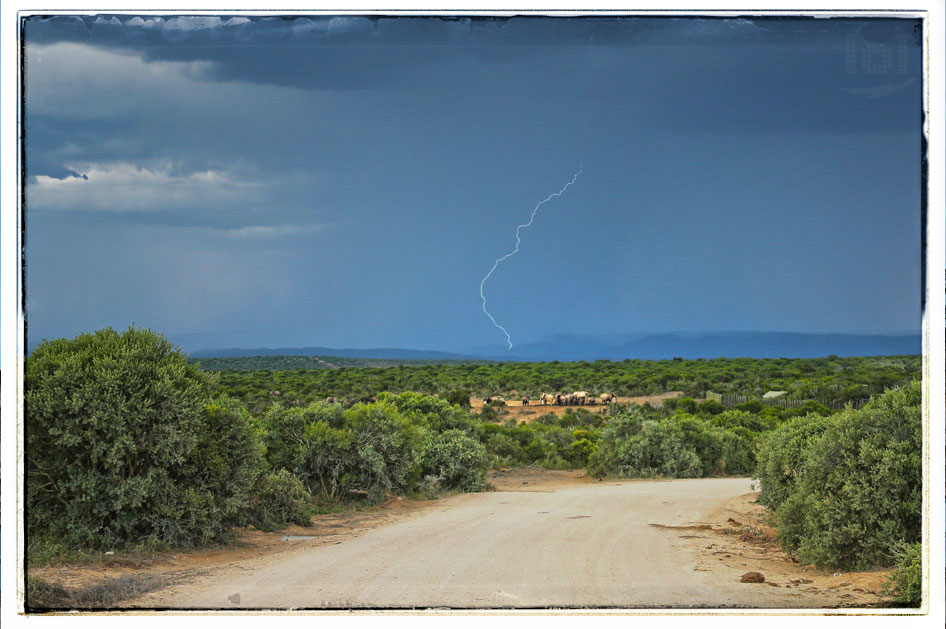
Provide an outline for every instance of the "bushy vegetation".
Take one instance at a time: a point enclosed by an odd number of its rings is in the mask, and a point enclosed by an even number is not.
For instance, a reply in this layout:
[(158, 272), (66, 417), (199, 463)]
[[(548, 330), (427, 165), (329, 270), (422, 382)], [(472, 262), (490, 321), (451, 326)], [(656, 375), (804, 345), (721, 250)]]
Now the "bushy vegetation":
[(267, 443), (267, 458), (272, 468), (286, 469), (298, 478), (309, 492), (324, 502), (364, 497), (378, 500), (388, 493), (405, 493), (417, 479), (420, 439), (419, 429), (392, 404), (383, 402), (369, 405), (359, 404), (345, 411), (338, 405), (319, 403), (304, 408), (286, 409), (274, 406), (262, 419)]
[(630, 395), (677, 389), (695, 395), (708, 389), (745, 395), (776, 387), (798, 396), (862, 396), (917, 376), (918, 358), (781, 360), (651, 361), (432, 365), (208, 374), (191, 363), (162, 336), (131, 327), (121, 334), (110, 329), (40, 344), (26, 360), (25, 390), (28, 557), (56, 556), (67, 547), (87, 549), (197, 545), (226, 540), (234, 526), (252, 525), (267, 530), (308, 524), (313, 511), (381, 501), (391, 494), (435, 498), (444, 492), (484, 490), (489, 468), (531, 465), (552, 469), (585, 468), (596, 477), (704, 477), (756, 473), (762, 481), (761, 501), (775, 510), (782, 543), (803, 560), (844, 569), (904, 561), (896, 596), (911, 591), (911, 566), (902, 549), (920, 539), (920, 389), (917, 383), (876, 397), (862, 408), (833, 412), (814, 400), (792, 410), (751, 401), (734, 406), (684, 397), (659, 407), (613, 404), (608, 407), (570, 407), (562, 414), (537, 412), (530, 423), (516, 424), (501, 403), (470, 410), (471, 394), (523, 394), (574, 389)]
[(853, 569), (892, 564), (899, 545), (919, 542), (921, 523), (921, 390), (919, 381), (908, 386), (890, 391), (874, 399), (861, 410), (848, 409), (826, 418), (811, 415), (783, 424), (766, 438), (759, 455), (758, 475), (762, 483), (761, 501), (775, 510), (781, 543), (804, 561), (834, 568)]
[(748, 423), (749, 415), (733, 411), (715, 417), (724, 419), (717, 424), (681, 411), (665, 416), (634, 406), (611, 418), (601, 433), (597, 446), (588, 463), (588, 471), (596, 476), (623, 477), (643, 477), (696, 478), (716, 475), (749, 473), (755, 465), (755, 442), (759, 435), (739, 422)]
[(895, 550), (897, 565), (889, 580), (884, 587), (882, 593), (890, 597), (890, 601), (893, 605), (905, 607), (918, 608), (922, 602), (922, 545), (918, 542), (911, 544), (901, 544)]
[(260, 474), (246, 507), (246, 521), (263, 530), (275, 530), (284, 528), (291, 524), (309, 526), (313, 499), (300, 480), (285, 469), (281, 469), (277, 472)]
[(421, 463), (426, 483), (435, 483), (437, 488), (465, 492), (483, 491), (486, 484), (486, 472), (489, 462), (484, 445), (461, 430), (453, 429), (440, 433), (428, 432), (422, 447)]
[[(898, 356), (894, 357), (833, 357), (809, 359), (755, 359), (751, 358), (647, 361), (643, 360), (529, 363), (531, 362), (404, 365), (384, 368), (361, 367), (240, 371), (220, 371), (219, 386), (230, 395), (237, 397), (254, 413), (262, 411), (271, 404), (304, 405), (332, 396), (353, 402), (362, 401), (382, 391), (412, 391), (445, 397), (450, 391), (467, 390), (476, 395), (509, 394), (513, 391), (534, 397), (543, 392), (585, 390), (593, 394), (608, 392), (623, 396), (648, 395), (678, 390), (690, 397), (702, 397), (706, 391), (757, 397), (770, 390), (785, 390), (791, 398), (818, 400), (834, 404), (863, 399), (920, 377), (921, 356)], [(743, 409), (758, 412), (764, 407), (758, 402)], [(201, 358), (200, 366), (220, 365)], [(790, 414), (806, 414), (808, 410), (793, 409)], [(713, 403), (705, 411), (718, 409)]]
[(165, 338), (145, 330), (132, 328), (121, 334), (109, 329), (71, 339), (40, 343), (26, 361), (25, 382), (27, 525), (32, 539), (48, 537), (87, 547), (108, 548), (129, 541), (163, 544), (198, 544), (221, 540), (252, 488), (263, 450), (242, 406), (227, 400), (211, 403), (212, 379), (192, 365)]

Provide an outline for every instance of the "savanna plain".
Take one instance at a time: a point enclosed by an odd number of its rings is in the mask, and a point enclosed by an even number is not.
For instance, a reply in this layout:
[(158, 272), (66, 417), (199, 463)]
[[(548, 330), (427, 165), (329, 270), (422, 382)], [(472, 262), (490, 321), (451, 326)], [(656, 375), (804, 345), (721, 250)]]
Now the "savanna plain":
[(158, 333), (134, 327), (41, 342), (25, 360), (26, 611), (40, 613), (74, 609), (335, 609), (762, 608), (919, 607), (921, 602), (922, 442), (921, 356), (565, 362), (430, 362), (270, 356), (192, 360)]

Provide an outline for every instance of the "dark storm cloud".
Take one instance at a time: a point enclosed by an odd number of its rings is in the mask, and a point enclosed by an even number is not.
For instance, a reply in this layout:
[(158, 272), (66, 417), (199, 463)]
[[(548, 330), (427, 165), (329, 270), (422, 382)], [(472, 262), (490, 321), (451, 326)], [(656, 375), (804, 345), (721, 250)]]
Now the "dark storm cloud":
[[(118, 15), (28, 20), (26, 53), (27, 211), (31, 331), (55, 335), (136, 321), (170, 333), (258, 330), (257, 344), (392, 345), (454, 349), (498, 339), (480, 309), (477, 287), (488, 266), (512, 244), (512, 232), (538, 200), (561, 187), (586, 151), (585, 173), (568, 195), (547, 206), (523, 241), (523, 252), (490, 282), (490, 306), (520, 334), (676, 329), (763, 329), (871, 330), (916, 327), (918, 290), (920, 57), (909, 20), (509, 19), (149, 17)], [(539, 308), (522, 306), (522, 285), (535, 294), (557, 294), (564, 287), (592, 286), (580, 299), (548, 300)]]
[[(628, 91), (650, 92), (650, 121), (677, 132), (768, 133), (826, 132), (841, 133), (903, 131), (915, 128), (921, 112), (921, 85), (907, 82), (906, 72), (915, 71), (921, 64), (917, 22), (908, 20), (807, 19), (598, 18), (564, 19), (538, 17), (441, 19), (401, 17), (343, 17), (321, 16), (284, 18), (91, 16), (31, 18), (27, 30), (30, 42), (73, 41), (140, 54), (145, 61), (205, 62), (192, 71), (199, 80), (285, 86), (310, 90), (370, 90), (378, 88), (468, 90), (476, 78), (498, 72), (498, 67), (525, 67), (534, 80), (526, 85), (538, 93), (564, 83), (574, 96), (608, 105), (609, 95), (623, 99)], [(904, 108), (912, 109), (912, 116), (901, 115)], [(866, 98), (877, 100), (865, 107)]]

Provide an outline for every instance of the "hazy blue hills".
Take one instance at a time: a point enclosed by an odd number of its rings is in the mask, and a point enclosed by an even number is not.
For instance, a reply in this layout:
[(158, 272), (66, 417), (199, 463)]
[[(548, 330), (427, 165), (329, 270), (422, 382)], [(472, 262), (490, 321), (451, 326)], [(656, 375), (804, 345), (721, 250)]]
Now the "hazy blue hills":
[(391, 348), (357, 349), (341, 349), (322, 347), (314, 347), (292, 348), (284, 347), (280, 348), (258, 348), (248, 349), (244, 348), (206, 349), (189, 352), (190, 358), (227, 357), (263, 356), (308, 356), (362, 358), (387, 359), (408, 359), (421, 360), (442, 359), (446, 360), (481, 359), (482, 357), (445, 352)]
[(340, 357), (395, 360), (399, 359), (456, 361), (461, 360), (537, 361), (617, 360), (632, 359), (662, 360), (678, 357), (685, 359), (735, 357), (768, 358), (813, 358), (831, 355), (844, 356), (868, 356), (920, 354), (922, 346), (920, 333), (862, 335), (854, 334), (821, 334), (766, 332), (707, 332), (610, 335), (593, 336), (559, 335), (541, 342), (516, 345), (509, 352), (498, 346), (477, 347), (461, 353), (394, 348), (346, 349), (322, 347), (287, 348), (236, 348), (199, 350), (189, 353), (192, 358), (265, 356), (301, 356)]
[(562, 360), (588, 360), (599, 359), (620, 360), (631, 358), (658, 360), (679, 357), (687, 359), (728, 357), (777, 358), (811, 358), (831, 355), (846, 356), (902, 355), (921, 353), (921, 338), (920, 334), (884, 335), (808, 334), (800, 333), (736, 332), (732, 333), (700, 333), (678, 334), (670, 333), (647, 335), (629, 342), (614, 344), (539, 343), (514, 347), (510, 353), (523, 360)]

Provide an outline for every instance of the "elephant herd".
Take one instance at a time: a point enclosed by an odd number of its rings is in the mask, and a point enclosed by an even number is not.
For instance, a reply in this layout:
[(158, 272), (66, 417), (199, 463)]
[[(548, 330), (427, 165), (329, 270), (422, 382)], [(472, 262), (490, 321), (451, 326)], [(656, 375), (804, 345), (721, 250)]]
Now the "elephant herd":
[(543, 405), (551, 404), (561, 406), (591, 406), (600, 404), (604, 405), (608, 405), (617, 400), (612, 393), (605, 393), (596, 398), (591, 396), (587, 391), (577, 391), (572, 393), (543, 394), (541, 398)]
[[(550, 393), (543, 393), (539, 398), (540, 405), (575, 406), (591, 406), (600, 404), (604, 405), (608, 405), (616, 401), (616, 397), (611, 393), (605, 393), (596, 398), (591, 396), (585, 391), (575, 391), (577, 392), (567, 394), (559, 393), (554, 394)], [(506, 401), (500, 396), (486, 396), (483, 400), (484, 405)], [(530, 398), (524, 396), (522, 399), (522, 405), (527, 407), (530, 403)]]

